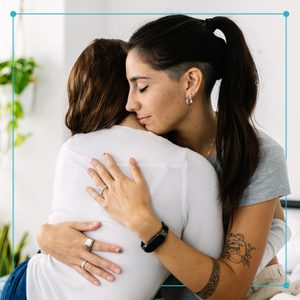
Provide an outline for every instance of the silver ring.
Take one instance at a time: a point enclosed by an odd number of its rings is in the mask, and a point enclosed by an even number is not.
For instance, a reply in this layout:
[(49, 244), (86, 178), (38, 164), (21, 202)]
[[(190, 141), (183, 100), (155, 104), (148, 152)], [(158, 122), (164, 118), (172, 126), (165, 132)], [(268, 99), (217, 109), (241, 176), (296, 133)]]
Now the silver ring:
[(91, 238), (87, 238), (84, 244), (85, 248), (90, 252), (92, 251), (93, 243), (94, 245), (95, 240)]
[(86, 263), (88, 262), (85, 260), (84, 260), (81, 265), (81, 267), (84, 271), (85, 269), (84, 268)]
[(101, 196), (103, 197), (103, 194), (106, 188), (107, 189), (109, 188), (105, 185), (103, 188), (99, 187), (97, 188), (98, 192), (100, 195)]

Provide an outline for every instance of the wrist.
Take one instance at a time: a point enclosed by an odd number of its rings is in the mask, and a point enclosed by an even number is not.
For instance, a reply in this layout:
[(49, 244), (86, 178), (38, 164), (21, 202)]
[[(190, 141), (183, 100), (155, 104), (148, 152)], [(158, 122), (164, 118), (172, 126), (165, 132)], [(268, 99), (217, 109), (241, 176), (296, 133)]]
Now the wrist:
[(146, 243), (156, 234), (160, 231), (161, 227), (161, 222), (156, 216), (150, 215), (145, 217), (138, 222), (131, 228), (135, 234), (139, 237), (139, 239), (145, 243)]

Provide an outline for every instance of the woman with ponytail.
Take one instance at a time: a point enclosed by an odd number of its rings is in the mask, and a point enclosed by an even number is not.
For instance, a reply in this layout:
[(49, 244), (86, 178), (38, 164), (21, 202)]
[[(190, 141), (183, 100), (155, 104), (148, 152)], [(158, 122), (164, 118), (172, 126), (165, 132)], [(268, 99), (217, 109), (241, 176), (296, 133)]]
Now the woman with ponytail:
[[(172, 224), (162, 224), (162, 221), (151, 208), (151, 198), (141, 170), (134, 159), (130, 159), (133, 180), (122, 173), (110, 155), (106, 153), (107, 168), (97, 160), (92, 164), (98, 173), (92, 176), (97, 186), (105, 189), (101, 195), (92, 187), (87, 188), (91, 195), (116, 220), (131, 230), (141, 241), (141, 248), (147, 252), (153, 252), (160, 261), (175, 277), (192, 291), (193, 295), (182, 289), (176, 289), (176, 295), (165, 295), (166, 299), (244, 299), (267, 299), (284, 289), (283, 287), (269, 288), (250, 288), (252, 282), (263, 285), (269, 283), (284, 284), (283, 272), (275, 257), (278, 250), (282, 247), (283, 233), (285, 224), (279, 198), (290, 193), (285, 160), (282, 148), (268, 136), (254, 127), (252, 120), (252, 114), (256, 104), (258, 88), (258, 76), (255, 64), (240, 28), (232, 21), (224, 16), (203, 20), (183, 15), (170, 15), (146, 24), (137, 30), (129, 40), (129, 48), (126, 64), (126, 72), (130, 87), (126, 110), (136, 113), (139, 121), (147, 130), (166, 137), (173, 142), (183, 147), (187, 147), (205, 157), (214, 166), (219, 178), (219, 200), (222, 208), (225, 239), (222, 257), (212, 257), (194, 248), (172, 232)], [(217, 80), (221, 80), (216, 113), (213, 109), (211, 102), (211, 92)], [(225, 39), (214, 35), (217, 29), (223, 33)], [(172, 199), (165, 199), (173, 210)], [(273, 252), (266, 254), (271, 243)]]

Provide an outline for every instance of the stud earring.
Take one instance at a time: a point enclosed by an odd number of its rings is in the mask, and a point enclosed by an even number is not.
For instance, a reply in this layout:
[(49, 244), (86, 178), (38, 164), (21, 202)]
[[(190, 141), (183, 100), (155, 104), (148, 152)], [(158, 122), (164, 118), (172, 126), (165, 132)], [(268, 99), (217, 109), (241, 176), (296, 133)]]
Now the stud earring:
[(193, 100), (191, 95), (187, 95), (186, 98), (186, 103), (189, 107), (193, 102)]

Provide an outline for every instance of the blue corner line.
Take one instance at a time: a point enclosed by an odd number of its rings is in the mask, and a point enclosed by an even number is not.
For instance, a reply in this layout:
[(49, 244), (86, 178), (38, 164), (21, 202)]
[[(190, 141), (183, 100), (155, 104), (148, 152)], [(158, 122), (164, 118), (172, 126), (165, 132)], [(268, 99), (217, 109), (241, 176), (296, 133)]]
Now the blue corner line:
[[(11, 189), (12, 195), (12, 213), (11, 211), (12, 217), (12, 223), (11, 227), (12, 235), (12, 270), (13, 272), (15, 266), (14, 263), (14, 254), (15, 246), (14, 248), (15, 242), (15, 238), (14, 240), (15, 235), (14, 228), (15, 221), (14, 214), (15, 210), (14, 207), (15, 201), (14, 203), (15, 195), (14, 197), (15, 186), (14, 177), (15, 179), (14, 172), (15, 168), (14, 151), (14, 137), (15, 133), (14, 131), (15, 127), (13, 122), (12, 123), (12, 130), (11, 134), (12, 138), (12, 175), (11, 173), (12, 179), (11, 177), (12, 183)], [(12, 11), (11, 13), (12, 19), (12, 122), (15, 118), (14, 111), (14, 99), (15, 101), (14, 94), (15, 77), (14, 66), (14, 58), (15, 60), (14, 54), (15, 56), (14, 49), (14, 35), (15, 37), (14, 30), (14, 16), (16, 16), (16, 12)]]
[[(286, 11), (282, 12), (222, 12), (218, 13), (206, 12), (199, 13), (193, 12), (177, 12), (181, 14), (199, 16), (203, 15), (210, 16), (208, 15), (233, 16), (276, 16), (280, 15), (285, 17), (284, 45), (285, 51), (284, 63), (285, 67), (285, 84), (284, 88), (285, 90), (284, 125), (285, 139), (284, 143), (285, 147), (285, 156), (287, 160), (288, 148), (288, 134), (287, 130), (288, 126), (287, 122), (288, 116), (287, 111), (288, 105), (287, 68), (287, 51), (288, 47), (287, 32), (288, 34), (287, 25), (287, 19), (290, 15), (290, 11)], [(159, 16), (176, 14), (175, 12), (171, 13), (151, 12), (100, 12), (25, 12), (19, 13), (11, 10), (10, 15), (12, 18), (12, 64), (14, 65), (14, 52), (15, 48), (14, 41), (15, 36), (14, 33), (14, 18), (18, 15), (31, 15), (33, 16), (38, 15), (53, 16), (51, 15), (72, 16), (147, 16)], [(14, 142), (12, 142), (12, 264), (14, 269), (14, 226), (15, 222), (14, 217), (14, 166)], [(287, 196), (285, 196), (285, 214), (286, 218), (285, 239), (285, 282), (283, 285), (263, 284), (254, 284), (251, 286), (282, 286), (288, 289), (289, 285), (287, 278), (287, 222), (288, 215), (287, 212)], [(14, 121), (14, 67), (12, 69), (12, 118)], [(184, 287), (184, 285), (162, 285), (162, 287)], [(14, 127), (12, 121), (12, 141), (14, 141)]]

